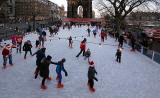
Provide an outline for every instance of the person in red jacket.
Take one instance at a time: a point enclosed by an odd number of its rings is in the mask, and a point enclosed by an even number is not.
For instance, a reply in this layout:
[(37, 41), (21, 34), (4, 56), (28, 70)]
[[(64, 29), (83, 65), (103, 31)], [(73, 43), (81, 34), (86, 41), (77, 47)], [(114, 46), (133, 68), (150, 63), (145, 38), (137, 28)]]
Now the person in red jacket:
[(104, 38), (106, 35), (103, 30), (101, 33), (101, 41), (104, 42)]
[(15, 45), (16, 45), (16, 36), (14, 35), (12, 35), (11, 40), (12, 40), (12, 44)]
[(9, 57), (9, 63), (12, 67), (13, 66), (12, 59), (12, 53), (11, 55), (12, 51), (12, 48), (10, 44), (7, 44), (3, 50), (2, 52), (3, 58), (3, 62), (4, 60), (3, 65), (3, 69), (6, 69), (7, 60)]
[(80, 47), (81, 51), (79, 53), (76, 57), (80, 57), (79, 56), (83, 51), (83, 55), (84, 57), (86, 46), (86, 38), (84, 38), (84, 39), (81, 43)]
[(23, 37), (24, 36), (20, 35), (16, 37), (17, 47), (17, 52), (18, 54), (18, 50), (21, 54), (21, 49), (22, 45)]

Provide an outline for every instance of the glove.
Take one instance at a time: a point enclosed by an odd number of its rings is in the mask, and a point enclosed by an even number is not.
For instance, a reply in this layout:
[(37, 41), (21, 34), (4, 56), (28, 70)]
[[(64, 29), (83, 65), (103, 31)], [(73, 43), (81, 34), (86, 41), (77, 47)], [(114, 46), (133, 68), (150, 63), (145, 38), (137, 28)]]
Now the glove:
[(65, 74), (66, 78), (68, 75), (68, 73), (66, 71)]
[(95, 79), (98, 83), (98, 79), (96, 78)]

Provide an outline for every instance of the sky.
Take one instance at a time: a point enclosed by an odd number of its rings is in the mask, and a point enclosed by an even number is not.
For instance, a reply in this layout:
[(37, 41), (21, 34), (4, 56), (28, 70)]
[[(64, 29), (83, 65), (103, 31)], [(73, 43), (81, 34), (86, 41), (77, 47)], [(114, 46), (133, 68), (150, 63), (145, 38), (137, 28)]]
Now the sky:
[[(67, 0), (49, 0), (51, 1), (59, 5), (59, 6), (64, 5), (65, 6), (65, 10), (67, 10)], [(97, 18), (99, 16), (98, 12), (95, 8), (94, 6), (95, 4), (94, 0), (93, 3), (93, 10), (95, 11), (96, 15)]]

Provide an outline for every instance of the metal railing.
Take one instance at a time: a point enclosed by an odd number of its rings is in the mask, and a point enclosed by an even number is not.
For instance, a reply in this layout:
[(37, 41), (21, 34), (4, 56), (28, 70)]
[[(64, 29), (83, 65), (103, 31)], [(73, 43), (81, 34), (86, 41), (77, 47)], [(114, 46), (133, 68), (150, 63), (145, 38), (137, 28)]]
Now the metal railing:
[[(135, 43), (135, 49), (140, 53), (146, 56), (152, 60), (158, 63), (159, 65), (160, 63), (160, 53), (157, 52), (149, 49), (145, 47), (138, 43)], [(131, 42), (129, 40), (127, 44), (130, 46), (131, 46)]]

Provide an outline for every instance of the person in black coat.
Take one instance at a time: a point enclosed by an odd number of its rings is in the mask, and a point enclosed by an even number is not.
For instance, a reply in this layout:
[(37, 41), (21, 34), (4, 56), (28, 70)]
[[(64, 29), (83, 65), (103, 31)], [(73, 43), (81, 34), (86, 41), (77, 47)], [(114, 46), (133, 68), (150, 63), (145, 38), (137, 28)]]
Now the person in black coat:
[(120, 49), (117, 49), (116, 55), (115, 56), (117, 57), (116, 61), (120, 63), (121, 61), (121, 53)]
[(119, 33), (117, 32), (116, 31), (115, 36), (116, 40), (115, 40), (116, 42), (119, 38)]
[(72, 40), (72, 37), (70, 35), (69, 40), (69, 47), (72, 48), (72, 42), (73, 44)]
[(36, 48), (38, 48), (40, 43), (39, 40), (36, 40)]
[(52, 27), (49, 27), (50, 37), (52, 36), (54, 31), (53, 31)]
[(132, 47), (131, 51), (135, 51), (135, 39), (132, 35), (131, 40)]
[(42, 89), (47, 89), (47, 86), (45, 86), (45, 81), (46, 79), (51, 80), (51, 78), (49, 78), (49, 65), (52, 64), (56, 64), (50, 60), (53, 58), (49, 55), (48, 55), (46, 59), (45, 57), (41, 60), (40, 69), (40, 76), (43, 77), (42, 83), (41, 86)]
[(37, 78), (40, 68), (41, 61), (45, 56), (46, 58), (45, 54), (46, 48), (41, 48), (41, 49), (34, 53), (33, 56), (36, 55), (37, 60), (36, 61), (37, 68), (36, 69), (34, 73), (35, 73), (35, 80)]
[(95, 77), (95, 73), (96, 75), (97, 73), (94, 66), (94, 62), (92, 61), (88, 63), (90, 64), (88, 71), (88, 85), (90, 90), (94, 92), (95, 92), (95, 89), (93, 88), (94, 84), (94, 80), (98, 81), (99, 80)]
[(26, 59), (27, 52), (29, 51), (31, 56), (32, 54), (32, 50), (31, 52), (32, 45), (30, 41), (31, 40), (27, 40), (24, 44), (23, 49), (23, 51), (25, 51), (24, 59)]
[(40, 41), (39, 46), (42, 47), (40, 46), (44, 47), (44, 37), (43, 36), (39, 36), (39, 43)]
[(124, 38), (122, 34), (121, 34), (119, 38), (119, 45), (122, 49), (123, 46), (123, 44)]
[(46, 32), (44, 31), (43, 30), (42, 35), (44, 39), (45, 42), (46, 40)]

